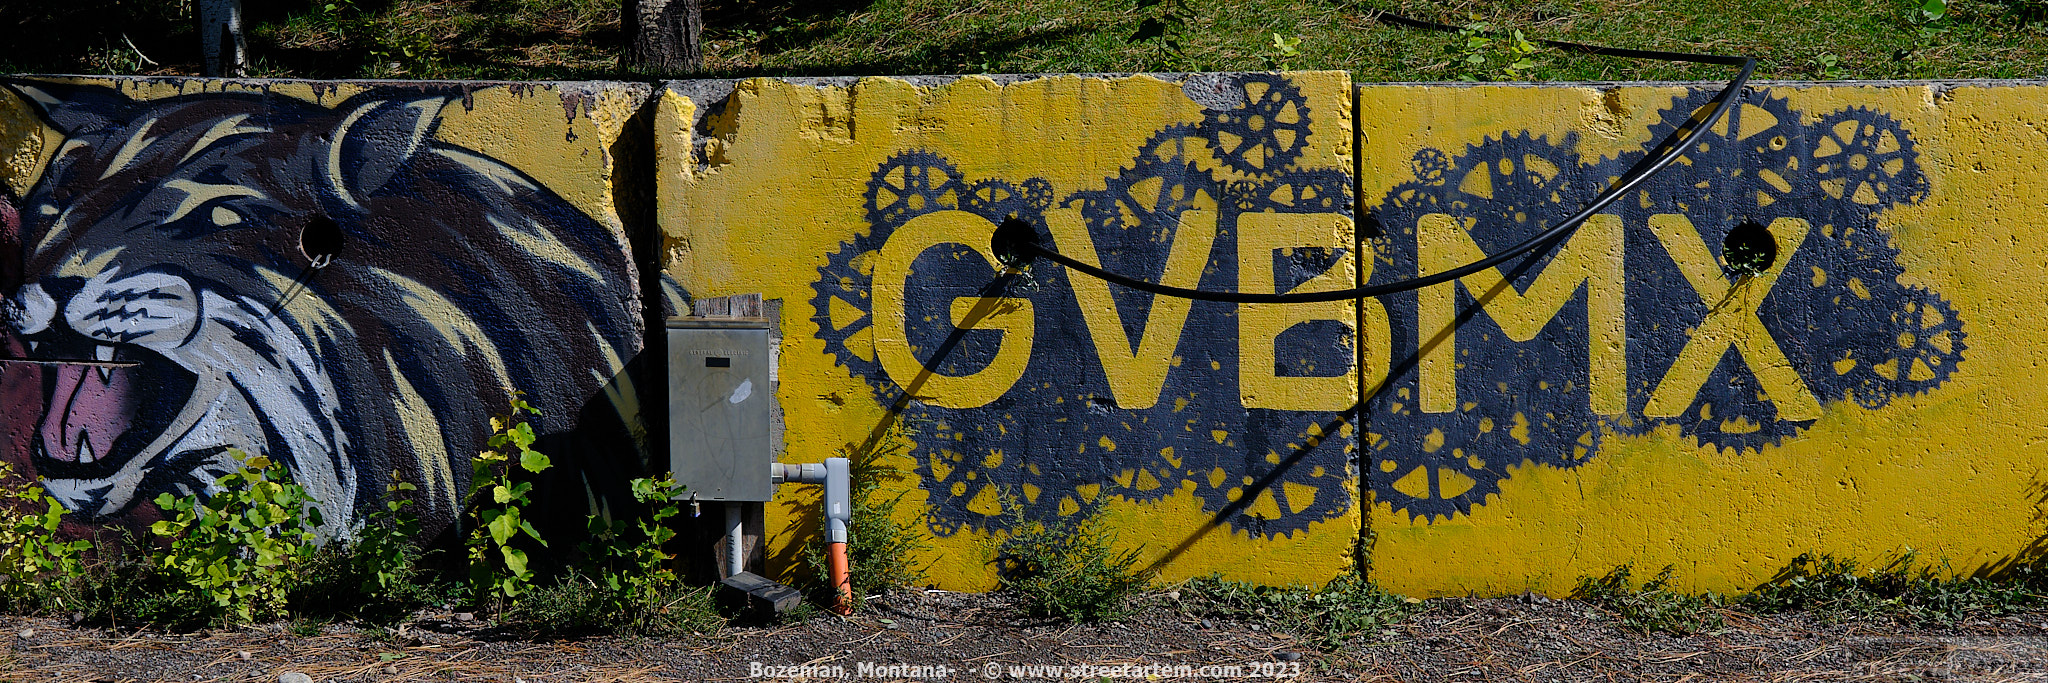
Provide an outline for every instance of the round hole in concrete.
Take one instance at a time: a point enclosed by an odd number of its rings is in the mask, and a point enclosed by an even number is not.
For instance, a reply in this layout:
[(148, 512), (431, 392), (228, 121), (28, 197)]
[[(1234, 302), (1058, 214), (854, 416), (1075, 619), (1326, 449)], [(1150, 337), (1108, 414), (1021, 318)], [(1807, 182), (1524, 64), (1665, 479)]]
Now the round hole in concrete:
[(304, 256), (311, 261), (331, 260), (343, 248), (344, 238), (342, 230), (336, 222), (325, 216), (314, 216), (302, 228), (299, 240), (299, 246)]
[(1768, 271), (1775, 264), (1777, 252), (1775, 240), (1765, 225), (1754, 221), (1744, 221), (1729, 231), (1723, 241), (1722, 258), (1725, 269), (1736, 275), (1758, 275)]
[(1001, 265), (1007, 268), (1020, 268), (1029, 264), (1035, 255), (1024, 247), (1036, 242), (1036, 232), (1031, 224), (1013, 215), (1002, 222), (993, 233), (991, 240), (991, 249)]

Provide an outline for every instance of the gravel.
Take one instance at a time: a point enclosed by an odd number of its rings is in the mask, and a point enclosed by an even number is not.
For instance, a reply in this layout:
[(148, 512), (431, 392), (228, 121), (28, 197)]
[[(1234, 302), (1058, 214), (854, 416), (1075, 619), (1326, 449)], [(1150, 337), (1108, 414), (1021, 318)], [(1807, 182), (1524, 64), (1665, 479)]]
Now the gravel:
[(1297, 642), (1285, 632), (1254, 631), (1245, 623), (1188, 616), (1178, 596), (1152, 594), (1134, 617), (1119, 623), (1080, 625), (1027, 621), (1004, 596), (902, 590), (869, 602), (869, 610), (853, 617), (819, 616), (798, 624), (736, 627), (672, 640), (617, 637), (533, 641), (496, 629), (486, 614), (462, 621), (454, 612), (423, 612), (400, 630), (329, 624), (314, 636), (294, 636), (281, 624), (186, 634), (69, 625), (68, 619), (0, 617), (0, 631), (32, 635), (0, 644), (0, 681), (198, 680), (303, 682), (456, 680), (587, 681), (750, 680), (757, 673), (805, 674), (818, 679), (923, 680), (943, 671), (949, 680), (981, 681), (990, 668), (1003, 680), (1033, 673), (1013, 665), (1100, 666), (1088, 678), (1145, 675), (1145, 665), (1234, 666), (1211, 679), (1287, 676), (1314, 681), (1599, 681), (2035, 680), (2048, 679), (2048, 611), (1976, 619), (1952, 629), (1926, 629), (1883, 623), (1824, 623), (1802, 614), (1763, 616), (1730, 610), (1723, 631), (1689, 636), (1635, 633), (1593, 605), (1564, 599), (1432, 599), (1406, 619), (1327, 654)]

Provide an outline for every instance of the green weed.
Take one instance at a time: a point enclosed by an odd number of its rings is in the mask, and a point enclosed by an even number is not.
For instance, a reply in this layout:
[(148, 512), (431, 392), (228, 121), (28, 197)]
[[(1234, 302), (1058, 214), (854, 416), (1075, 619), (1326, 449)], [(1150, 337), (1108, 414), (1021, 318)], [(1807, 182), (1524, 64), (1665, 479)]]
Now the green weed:
[(20, 611), (39, 611), (47, 608), (54, 595), (45, 587), (69, 581), (82, 574), (81, 556), (91, 543), (84, 540), (58, 540), (58, 530), (66, 513), (61, 503), (32, 481), (4, 484), (15, 477), (12, 466), (0, 461), (0, 607)]
[(1386, 592), (1354, 573), (1345, 573), (1320, 588), (1298, 586), (1276, 587), (1226, 580), (1216, 576), (1193, 579), (1176, 586), (1182, 611), (1194, 616), (1228, 619), (1258, 624), (1270, 630), (1288, 633), (1327, 653), (1341, 649), (1353, 638), (1374, 632), (1407, 616), (1418, 602)]
[(1622, 565), (1604, 576), (1582, 578), (1573, 596), (1615, 612), (1626, 626), (1643, 631), (1662, 631), (1675, 634), (1692, 634), (1716, 631), (1726, 626), (1722, 611), (1725, 600), (1715, 593), (1688, 594), (1670, 590), (1669, 585), (1674, 569), (1669, 565), (1639, 586), (1633, 582), (1631, 565)]
[(1017, 597), (1027, 616), (1065, 621), (1093, 622), (1123, 618), (1132, 612), (1130, 598), (1149, 584), (1151, 576), (1136, 569), (1138, 550), (1116, 551), (1116, 535), (1103, 524), (1098, 507), (1053, 520), (1037, 521), (1024, 519), (1022, 506), (1010, 501), (1004, 505), (1013, 518), (1009, 536), (1000, 543), (995, 552), (999, 586)]
[(1445, 51), (1450, 54), (1459, 79), (1466, 81), (1505, 81), (1530, 80), (1538, 64), (1535, 57), (1544, 49), (1529, 40), (1521, 29), (1498, 29), (1478, 13), (1469, 14), (1469, 22), (1456, 33), (1463, 39), (1446, 47)]
[(1950, 567), (1919, 566), (1915, 552), (1909, 551), (1884, 565), (1865, 569), (1853, 560), (1824, 555), (1802, 554), (1774, 578), (1741, 599), (1742, 606), (1763, 613), (1803, 610), (1825, 620), (1884, 619), (1923, 625), (1952, 625), (1973, 617), (2004, 615), (2041, 605), (2048, 590), (2048, 580), (2033, 566), (2021, 566), (2002, 579), (1955, 575)]
[(153, 535), (170, 538), (170, 548), (156, 563), (209, 600), (214, 618), (224, 622), (245, 623), (282, 615), (293, 574), (316, 550), (314, 529), (324, 523), (316, 501), (292, 479), (284, 465), (261, 456), (251, 457), (232, 449), (228, 452), (240, 462), (238, 470), (216, 480), (219, 491), (203, 498), (196, 494), (180, 498), (161, 493), (154, 501), (170, 518), (155, 522), (150, 528)]
[(522, 535), (545, 548), (548, 544), (521, 512), (530, 504), (531, 481), (513, 481), (513, 466), (535, 475), (551, 467), (550, 458), (530, 448), (537, 438), (527, 417), (539, 415), (539, 411), (517, 396), (510, 400), (511, 412), (508, 417), (492, 417), (493, 434), (486, 444), (490, 447), (472, 458), (472, 477), (467, 506), (472, 529), (466, 541), (471, 601), (499, 603), (516, 597), (534, 582), (526, 551), (513, 545), (516, 538)]
[(397, 622), (423, 606), (460, 600), (455, 586), (421, 565), (425, 559), (418, 519), (405, 509), (411, 505), (400, 493), (416, 489), (393, 472), (393, 483), (386, 486), (385, 508), (368, 514), (352, 543), (331, 543), (319, 550), (299, 572), (288, 595), (288, 603), (293, 614), (360, 619), (373, 624), (387, 624)]
[(622, 591), (613, 587), (603, 579), (594, 579), (573, 571), (559, 580), (527, 591), (503, 613), (502, 622), (515, 629), (548, 636), (625, 633), (654, 637), (713, 632), (726, 624), (717, 609), (711, 587), (687, 587), (678, 582), (652, 583), (639, 590)]
[(218, 606), (205, 594), (191, 589), (183, 577), (166, 568), (130, 537), (97, 541), (81, 574), (71, 580), (55, 587), (57, 608), (79, 613), (89, 622), (118, 626), (149, 625), (181, 631), (217, 624)]
[[(919, 585), (926, 580), (925, 567), (914, 560), (916, 555), (929, 549), (929, 540), (917, 524), (898, 521), (897, 512), (903, 493), (889, 494), (884, 485), (904, 478), (906, 473), (888, 464), (889, 459), (905, 456), (909, 448), (909, 433), (898, 424), (872, 445), (864, 448), (851, 442), (841, 448), (838, 454), (849, 459), (852, 508), (848, 532), (849, 581), (856, 610), (862, 606), (867, 596), (898, 588)], [(822, 536), (804, 548), (804, 558), (816, 578), (811, 593), (822, 601), (831, 601), (836, 594), (828, 578), (825, 541)]]

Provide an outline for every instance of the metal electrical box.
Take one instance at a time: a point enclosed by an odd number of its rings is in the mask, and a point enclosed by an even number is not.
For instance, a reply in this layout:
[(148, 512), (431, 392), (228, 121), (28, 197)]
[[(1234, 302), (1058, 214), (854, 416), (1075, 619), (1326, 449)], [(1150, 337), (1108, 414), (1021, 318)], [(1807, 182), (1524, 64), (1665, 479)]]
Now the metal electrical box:
[(670, 467), (677, 482), (686, 486), (679, 497), (705, 501), (768, 501), (774, 495), (769, 471), (772, 460), (771, 423), (772, 396), (770, 323), (765, 320), (721, 318), (670, 318), (668, 324)]

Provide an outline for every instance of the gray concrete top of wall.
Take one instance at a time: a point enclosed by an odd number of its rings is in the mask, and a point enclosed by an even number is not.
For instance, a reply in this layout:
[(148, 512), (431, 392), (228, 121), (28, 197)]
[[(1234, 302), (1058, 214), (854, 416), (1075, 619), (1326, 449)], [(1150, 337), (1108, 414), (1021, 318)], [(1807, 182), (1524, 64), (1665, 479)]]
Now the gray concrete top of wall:
[[(890, 75), (881, 77), (904, 81), (921, 88), (943, 86), (971, 76), (987, 78), (999, 85), (1008, 85), (1055, 77), (1075, 77), (1097, 79), (1114, 79), (1142, 75), (1182, 84), (1184, 93), (1192, 100), (1210, 109), (1233, 109), (1244, 105), (1244, 92), (1231, 86), (1231, 78), (1243, 72), (1100, 72), (1085, 73), (989, 74), (961, 75)], [(722, 108), (739, 83), (753, 78), (674, 80), (663, 83), (666, 90), (688, 97), (699, 105), (692, 125), (701, 125), (704, 118)], [(770, 77), (774, 80), (810, 87), (850, 87), (866, 76), (834, 76), (830, 77)]]

